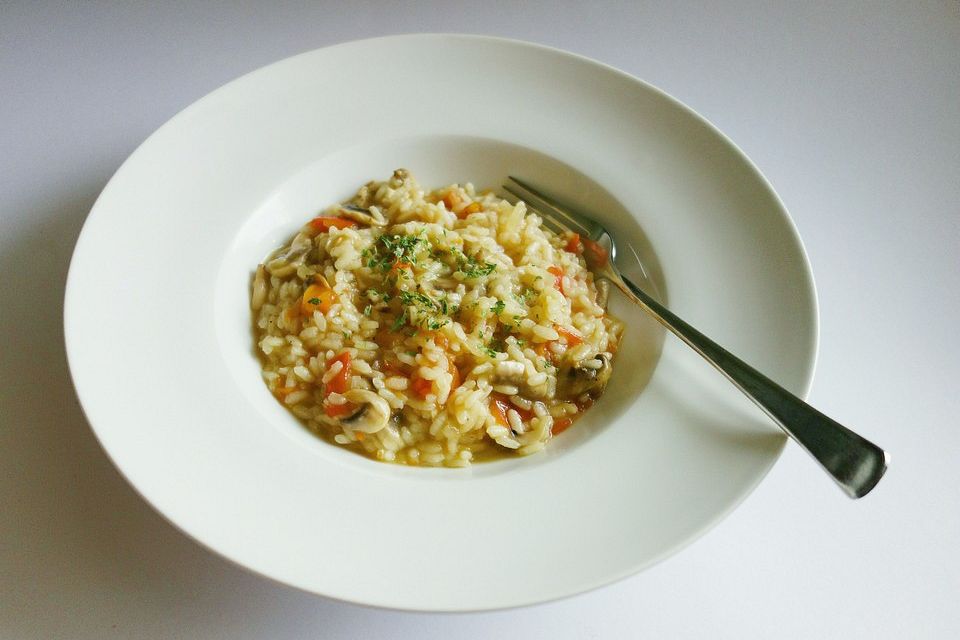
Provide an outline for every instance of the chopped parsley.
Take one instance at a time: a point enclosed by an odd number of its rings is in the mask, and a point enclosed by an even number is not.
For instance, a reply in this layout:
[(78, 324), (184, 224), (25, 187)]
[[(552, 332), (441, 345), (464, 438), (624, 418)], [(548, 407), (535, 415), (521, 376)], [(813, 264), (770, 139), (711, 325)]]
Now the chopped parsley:
[(364, 315), (369, 317), (371, 315), (372, 311), (372, 306), (373, 305), (370, 304), (366, 305), (363, 311)]
[(401, 291), (399, 295), (402, 304), (409, 306), (417, 306), (429, 310), (440, 310), (442, 306), (426, 295), (419, 292), (413, 292)]
[(471, 279), (490, 275), (496, 269), (496, 265), (491, 263), (485, 262), (482, 263), (475, 258), (467, 255), (458, 249), (453, 248), (452, 252), (456, 258), (457, 262), (457, 270), (464, 274), (466, 278)]
[(369, 268), (385, 272), (393, 268), (395, 264), (407, 263), (412, 265), (417, 263), (421, 245), (427, 243), (425, 228), (416, 236), (405, 235), (407, 236), (385, 234), (381, 235), (373, 245), (365, 249), (361, 254), (365, 261), (365, 265)]
[(391, 328), (393, 332), (400, 329), (407, 322), (408, 318), (408, 312), (405, 307), (402, 314), (395, 319)]
[(319, 305), (321, 301), (320, 300), (319, 298), (315, 297), (308, 299), (308, 303), (312, 304), (313, 305)]
[(503, 312), (505, 308), (505, 304), (502, 300), (498, 300), (491, 308), (491, 312), (495, 315), (499, 316)]

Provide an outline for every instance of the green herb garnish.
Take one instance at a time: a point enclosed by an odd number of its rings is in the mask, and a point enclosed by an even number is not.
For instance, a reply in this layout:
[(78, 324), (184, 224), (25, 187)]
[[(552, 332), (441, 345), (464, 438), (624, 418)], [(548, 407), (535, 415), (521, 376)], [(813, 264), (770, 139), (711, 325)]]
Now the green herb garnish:
[(395, 319), (392, 326), (392, 330), (396, 331), (402, 327), (407, 322), (408, 318), (408, 312), (405, 307), (402, 314)]

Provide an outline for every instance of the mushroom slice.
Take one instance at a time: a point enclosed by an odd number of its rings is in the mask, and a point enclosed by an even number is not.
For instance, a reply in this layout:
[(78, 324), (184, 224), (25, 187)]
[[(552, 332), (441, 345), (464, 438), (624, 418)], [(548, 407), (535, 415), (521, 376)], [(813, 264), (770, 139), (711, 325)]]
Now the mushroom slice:
[(565, 367), (561, 372), (559, 382), (562, 386), (563, 395), (568, 398), (575, 398), (585, 394), (595, 397), (599, 396), (603, 391), (610, 378), (612, 367), (610, 356), (605, 353), (600, 353), (593, 358), (582, 361), (578, 365)]
[(267, 275), (265, 265), (258, 265), (254, 279), (251, 300), (251, 304), (253, 311), (258, 311), (263, 305), (267, 298), (268, 291), (267, 282)]
[(374, 207), (365, 208), (352, 204), (344, 204), (339, 206), (337, 212), (340, 217), (351, 220), (360, 224), (368, 226), (385, 226), (386, 222), (378, 208)]
[(299, 265), (302, 263), (313, 246), (311, 236), (301, 231), (293, 240), (288, 248), (269, 260), (266, 264), (267, 271), (272, 275), (279, 277), (286, 277), (294, 273)]
[(340, 422), (354, 431), (360, 431), (366, 433), (376, 433), (387, 426), (391, 417), (391, 410), (389, 405), (384, 399), (374, 392), (361, 389), (353, 389), (345, 392), (344, 397), (348, 402), (358, 405), (358, 409), (352, 414), (341, 419)]

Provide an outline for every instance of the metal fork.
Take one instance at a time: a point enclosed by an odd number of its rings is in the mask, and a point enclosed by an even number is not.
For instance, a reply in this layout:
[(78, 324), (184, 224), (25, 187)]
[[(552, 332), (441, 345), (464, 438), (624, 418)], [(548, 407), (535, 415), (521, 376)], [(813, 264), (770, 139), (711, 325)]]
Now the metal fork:
[(714, 342), (674, 314), (620, 273), (615, 264), (616, 248), (612, 237), (603, 226), (586, 216), (561, 205), (549, 196), (511, 175), (512, 184), (504, 184), (503, 188), (524, 202), (542, 216), (545, 226), (557, 233), (573, 232), (580, 235), (584, 247), (583, 254), (588, 266), (597, 278), (605, 278), (675, 335), (702, 356), (775, 421), (783, 431), (808, 452), (838, 484), (848, 496), (855, 499), (864, 496), (874, 488), (885, 472), (889, 458), (887, 452), (813, 408)]

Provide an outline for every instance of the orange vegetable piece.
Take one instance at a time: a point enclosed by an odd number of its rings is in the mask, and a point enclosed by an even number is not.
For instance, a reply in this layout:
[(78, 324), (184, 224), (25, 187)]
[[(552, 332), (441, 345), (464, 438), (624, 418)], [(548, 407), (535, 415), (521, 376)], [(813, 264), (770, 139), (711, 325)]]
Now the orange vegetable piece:
[(418, 377), (414, 377), (411, 384), (414, 392), (422, 398), (424, 398), (432, 392), (433, 386), (432, 381)]
[(329, 417), (338, 417), (351, 414), (355, 411), (355, 405), (348, 402), (339, 405), (327, 404), (324, 407), (324, 413)]
[(345, 218), (325, 216), (319, 216), (310, 221), (311, 228), (320, 233), (327, 232), (332, 228), (336, 228), (357, 227), (357, 222)]
[(558, 266), (551, 266), (547, 269), (549, 273), (555, 276), (555, 280), (554, 284), (555, 288), (563, 293), (563, 279), (564, 273), (562, 269)]
[(527, 423), (535, 417), (535, 413), (531, 410), (525, 410), (515, 405), (505, 396), (498, 393), (490, 395), (490, 401), (491, 411), (498, 422), (504, 426), (510, 427), (509, 419), (507, 414), (511, 409), (517, 412), (522, 422)]
[(343, 366), (339, 372), (331, 379), (326, 384), (325, 390), (328, 394), (333, 392), (338, 393), (344, 393), (350, 388), (351, 366), (351, 356), (349, 352), (344, 352), (330, 359), (327, 363), (327, 368), (332, 367), (335, 362), (341, 362)]
[(565, 338), (568, 346), (575, 346), (583, 342), (583, 336), (577, 332), (572, 330), (569, 330), (559, 325), (554, 325), (554, 329), (564, 338)]
[(565, 250), (571, 253), (578, 254), (582, 251), (582, 245), (580, 235), (572, 232), (565, 247)]
[(452, 359), (448, 360), (448, 369), (452, 376), (451, 387), (451, 392), (460, 386), (462, 382), (461, 375), (458, 368), (457, 368)]
[(503, 426), (510, 428), (509, 421), (507, 417), (507, 413), (510, 407), (506, 401), (495, 395), (491, 395), (490, 400), (490, 410), (497, 422)]
[(585, 256), (589, 265), (593, 268), (599, 268), (604, 266), (608, 259), (608, 254), (606, 250), (597, 243), (589, 239), (584, 239), (583, 241), (585, 252)]
[(567, 429), (573, 424), (573, 420), (564, 416), (563, 418), (559, 418), (554, 421), (552, 429), (552, 435), (557, 435), (561, 433)]
[(313, 311), (318, 310), (322, 313), (327, 313), (337, 300), (337, 296), (331, 288), (324, 283), (313, 283), (308, 286), (301, 299), (300, 310), (302, 315), (312, 315)]
[(455, 207), (460, 205), (461, 201), (459, 195), (454, 191), (449, 191), (442, 199), (446, 207), (449, 211), (453, 211)]
[(481, 206), (478, 202), (473, 202), (468, 205), (461, 211), (457, 214), (458, 218), (464, 218), (469, 215), (473, 213), (477, 212), (481, 210)]

